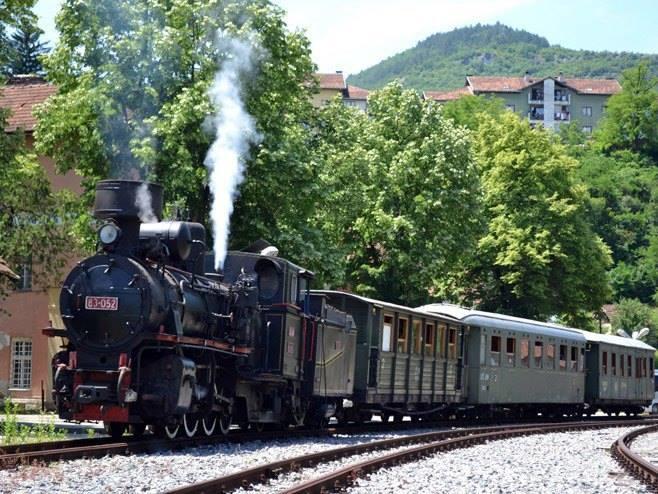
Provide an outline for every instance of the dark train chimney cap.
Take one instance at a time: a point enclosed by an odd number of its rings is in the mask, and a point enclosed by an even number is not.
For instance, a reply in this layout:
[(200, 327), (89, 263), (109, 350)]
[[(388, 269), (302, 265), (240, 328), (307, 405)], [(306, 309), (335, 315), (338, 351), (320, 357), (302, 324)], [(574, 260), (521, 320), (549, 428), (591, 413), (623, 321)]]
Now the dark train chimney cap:
[(153, 214), (159, 222), (162, 218), (163, 204), (163, 188), (160, 184), (129, 180), (103, 180), (97, 183), (94, 208), (94, 217), (101, 219), (107, 219), (111, 218), (124, 219), (128, 218), (139, 219), (142, 210), (139, 206), (137, 201), (141, 186), (146, 185), (147, 190), (151, 199), (151, 207)]

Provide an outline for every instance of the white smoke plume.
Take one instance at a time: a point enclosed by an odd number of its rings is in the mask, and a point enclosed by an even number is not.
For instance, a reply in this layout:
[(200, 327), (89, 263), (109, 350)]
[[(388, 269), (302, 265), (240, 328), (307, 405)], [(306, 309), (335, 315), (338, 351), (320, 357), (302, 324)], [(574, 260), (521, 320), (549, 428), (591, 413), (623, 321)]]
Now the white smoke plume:
[(226, 57), (222, 64), (221, 69), (216, 75), (209, 94), (216, 111), (213, 120), (215, 140), (209, 150), (204, 162), (210, 173), (209, 184), (212, 195), (212, 204), (210, 214), (213, 231), (215, 259), (215, 269), (222, 267), (226, 255), (230, 221), (237, 189), (243, 179), (244, 161), (248, 156), (250, 145), (259, 143), (260, 137), (256, 131), (254, 118), (247, 113), (242, 98), (241, 79), (252, 71), (257, 49), (256, 44), (248, 40), (240, 40), (229, 38), (220, 32), (218, 36), (218, 40)]
[(135, 205), (139, 210), (138, 214), (140, 219), (143, 223), (147, 223), (158, 222), (158, 218), (155, 215), (152, 206), (152, 197), (148, 188), (148, 184), (144, 181), (138, 188), (135, 201)]

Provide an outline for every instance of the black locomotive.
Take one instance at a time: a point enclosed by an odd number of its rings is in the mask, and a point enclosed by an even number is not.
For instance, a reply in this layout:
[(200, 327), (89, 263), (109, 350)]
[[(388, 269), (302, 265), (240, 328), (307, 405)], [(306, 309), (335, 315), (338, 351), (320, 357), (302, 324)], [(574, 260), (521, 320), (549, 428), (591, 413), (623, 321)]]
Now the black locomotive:
[(99, 253), (80, 262), (65, 279), (59, 304), (66, 330), (47, 330), (48, 335), (68, 337), (67, 349), (57, 354), (54, 363), (54, 398), (60, 417), (75, 420), (102, 420), (113, 435), (121, 435), (128, 425), (133, 433), (140, 434), (148, 423), (165, 436), (226, 433), (232, 423), (260, 428), (267, 424), (324, 423), (352, 392), (350, 376), (353, 372), (355, 331), (351, 317), (327, 305), (323, 296), (310, 294), (309, 285), (314, 274), (276, 256), (276, 250), (261, 240), (243, 252), (230, 252), (220, 273), (213, 269), (214, 257), (205, 251), (205, 228), (197, 223), (174, 221), (142, 223), (139, 218), (138, 197), (148, 189), (154, 216), (162, 218), (162, 187), (133, 181), (107, 180), (97, 184), (94, 216), (104, 222), (98, 231)]

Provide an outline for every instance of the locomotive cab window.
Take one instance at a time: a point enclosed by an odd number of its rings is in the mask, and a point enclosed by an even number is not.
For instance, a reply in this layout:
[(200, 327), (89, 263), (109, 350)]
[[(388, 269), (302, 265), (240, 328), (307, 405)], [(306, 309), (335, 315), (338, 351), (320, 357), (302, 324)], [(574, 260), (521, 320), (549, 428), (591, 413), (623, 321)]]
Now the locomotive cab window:
[(511, 366), (515, 366), (516, 343), (516, 339), (508, 337), (506, 340), (506, 352), (507, 364)]
[(491, 335), (490, 354), (490, 365), (495, 366), (500, 366), (501, 336)]
[(397, 353), (407, 353), (408, 331), (408, 321), (401, 317), (398, 321), (397, 342)]
[(534, 364), (535, 368), (542, 368), (543, 350), (543, 342), (541, 341), (535, 341), (534, 344)]
[(260, 298), (265, 300), (269, 300), (276, 296), (279, 290), (280, 281), (279, 278), (280, 276), (275, 266), (270, 262), (266, 262), (258, 266), (258, 283)]

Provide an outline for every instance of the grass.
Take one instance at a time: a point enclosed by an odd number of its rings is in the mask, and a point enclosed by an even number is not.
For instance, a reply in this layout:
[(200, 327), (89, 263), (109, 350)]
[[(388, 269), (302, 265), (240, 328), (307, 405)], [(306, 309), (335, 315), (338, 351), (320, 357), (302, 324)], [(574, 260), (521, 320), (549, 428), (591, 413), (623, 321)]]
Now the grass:
[(55, 427), (52, 416), (47, 422), (33, 425), (24, 425), (18, 424), (17, 418), (16, 407), (9, 399), (5, 399), (4, 405), (4, 409), (1, 415), (3, 419), (0, 423), (0, 444), (7, 445), (31, 443), (35, 443), (60, 440), (66, 438), (66, 432)]

